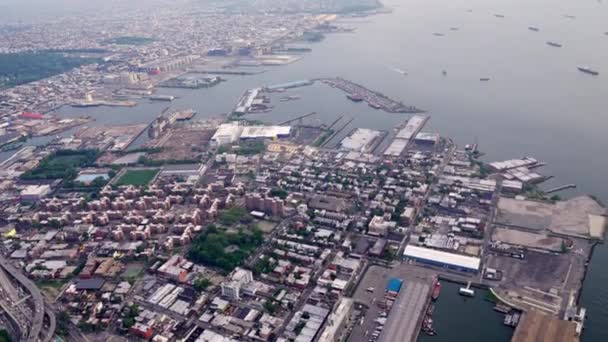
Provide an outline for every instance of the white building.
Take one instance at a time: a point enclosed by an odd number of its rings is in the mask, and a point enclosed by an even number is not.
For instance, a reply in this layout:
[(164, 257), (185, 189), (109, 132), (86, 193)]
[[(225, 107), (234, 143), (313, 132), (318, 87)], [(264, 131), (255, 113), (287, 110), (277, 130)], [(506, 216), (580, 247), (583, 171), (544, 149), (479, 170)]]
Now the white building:
[(234, 122), (229, 123), (225, 123), (220, 125), (211, 139), (211, 142), (217, 146), (234, 143), (238, 140), (242, 132), (244, 127)]
[(352, 312), (353, 304), (353, 300), (349, 298), (342, 297), (329, 317), (328, 317), (326, 325), (318, 341), (321, 342), (329, 342), (338, 341), (338, 336), (337, 335), (348, 322), (350, 316)]
[(253, 281), (253, 276), (251, 271), (239, 268), (236, 268), (233, 272), (231, 276), (231, 280), (227, 282), (222, 283), (221, 287), (222, 295), (231, 299), (239, 300), (242, 292), (242, 288), (246, 285)]
[(51, 189), (49, 185), (28, 185), (21, 191), (20, 195), (21, 201), (28, 202), (36, 202), (40, 200), (51, 192)]

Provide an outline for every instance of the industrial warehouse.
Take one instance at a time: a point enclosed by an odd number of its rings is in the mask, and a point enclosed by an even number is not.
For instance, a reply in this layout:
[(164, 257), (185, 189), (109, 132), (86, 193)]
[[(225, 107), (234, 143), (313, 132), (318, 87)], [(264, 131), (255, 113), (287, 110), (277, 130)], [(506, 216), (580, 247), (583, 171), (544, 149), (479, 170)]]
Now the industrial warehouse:
[(290, 135), (291, 130), (291, 126), (245, 126), (238, 123), (224, 123), (219, 126), (215, 134), (212, 136), (211, 141), (216, 146), (233, 143), (239, 140), (264, 139), (275, 139), (287, 137)]
[(422, 247), (408, 245), (405, 249), (403, 255), (404, 259), (408, 260), (412, 260), (416, 262), (463, 272), (476, 273), (479, 271), (480, 263), (480, 258), (445, 252)]

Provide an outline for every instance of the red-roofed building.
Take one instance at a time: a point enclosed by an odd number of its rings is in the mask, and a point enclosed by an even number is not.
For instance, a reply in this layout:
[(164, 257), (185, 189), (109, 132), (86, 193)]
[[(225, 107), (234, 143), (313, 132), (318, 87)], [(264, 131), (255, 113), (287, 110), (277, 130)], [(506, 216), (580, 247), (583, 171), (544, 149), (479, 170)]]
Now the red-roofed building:
[(30, 119), (39, 120), (44, 118), (43, 114), (31, 112), (23, 112), (20, 116), (20, 118), (26, 119)]
[(135, 325), (130, 328), (130, 333), (147, 340), (151, 338), (154, 333), (153, 327), (150, 325), (145, 325), (140, 323), (136, 323)]

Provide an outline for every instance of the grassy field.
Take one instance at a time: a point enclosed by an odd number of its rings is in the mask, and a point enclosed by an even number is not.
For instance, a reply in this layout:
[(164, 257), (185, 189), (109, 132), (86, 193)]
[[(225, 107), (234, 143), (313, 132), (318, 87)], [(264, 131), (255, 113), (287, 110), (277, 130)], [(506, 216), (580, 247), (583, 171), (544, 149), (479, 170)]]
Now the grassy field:
[(20, 176), (21, 179), (29, 180), (50, 179), (57, 179), (62, 178), (65, 180), (71, 180), (75, 178), (77, 174), (77, 169), (94, 165), (94, 163), (99, 153), (95, 150), (58, 150), (51, 155), (43, 159), (36, 168), (27, 171)]
[(59, 280), (39, 280), (35, 281), (36, 286), (39, 287), (42, 293), (47, 299), (54, 300), (60, 292), (62, 287), (66, 284), (68, 280), (63, 279)]
[(127, 265), (125, 271), (121, 274), (121, 278), (127, 281), (133, 281), (137, 278), (144, 268), (144, 265), (140, 263), (133, 263)]
[(144, 169), (140, 170), (128, 170), (116, 181), (115, 185), (128, 185), (143, 186), (148, 184), (156, 175), (159, 171), (159, 169)]

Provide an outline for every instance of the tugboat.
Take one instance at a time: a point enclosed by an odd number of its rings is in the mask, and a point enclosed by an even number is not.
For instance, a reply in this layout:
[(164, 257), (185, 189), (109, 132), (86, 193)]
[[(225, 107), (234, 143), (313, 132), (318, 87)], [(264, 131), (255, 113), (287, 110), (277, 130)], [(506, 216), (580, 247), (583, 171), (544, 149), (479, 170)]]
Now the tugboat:
[(441, 290), (441, 284), (438, 279), (436, 279), (434, 285), (433, 291), (431, 297), (433, 301), (436, 301), (438, 298), (440, 294)]

